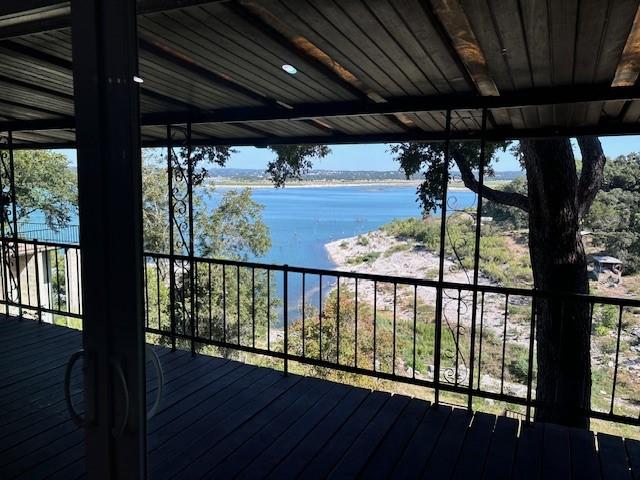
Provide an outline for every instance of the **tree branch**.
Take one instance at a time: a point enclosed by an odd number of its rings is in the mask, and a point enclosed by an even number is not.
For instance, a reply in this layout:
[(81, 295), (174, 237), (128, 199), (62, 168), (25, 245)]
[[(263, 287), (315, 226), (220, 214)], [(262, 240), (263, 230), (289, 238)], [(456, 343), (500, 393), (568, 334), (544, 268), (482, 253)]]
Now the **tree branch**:
[(461, 174), (461, 177), (465, 186), (475, 193), (491, 201), (505, 205), (515, 207), (527, 212), (529, 208), (528, 197), (522, 194), (515, 192), (507, 192), (490, 188), (485, 185), (482, 186), (482, 192), (480, 193), (480, 186), (473, 173), (472, 168), (460, 152), (452, 151), (452, 155), (456, 163)]
[(582, 169), (579, 181), (577, 195), (579, 218), (582, 218), (589, 210), (597, 194), (601, 187), (604, 176), (604, 167), (606, 163), (606, 158), (603, 151), (601, 143), (597, 137), (593, 136), (585, 136), (577, 138), (582, 157)]

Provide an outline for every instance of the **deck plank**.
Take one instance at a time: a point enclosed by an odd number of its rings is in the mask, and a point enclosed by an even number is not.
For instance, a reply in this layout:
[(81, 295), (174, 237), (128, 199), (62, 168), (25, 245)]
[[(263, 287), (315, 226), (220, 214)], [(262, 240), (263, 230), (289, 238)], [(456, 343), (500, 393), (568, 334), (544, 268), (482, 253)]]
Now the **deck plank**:
[(572, 471), (573, 478), (578, 479), (591, 480), (589, 479), (598, 480), (601, 478), (600, 471), (595, 443), (595, 438), (593, 432), (582, 429), (573, 428), (569, 430), (571, 451)]
[(210, 442), (207, 451), (179, 474), (185, 478), (199, 478), (204, 475), (220, 478), (230, 478), (232, 474), (229, 469), (245, 463), (240, 459), (255, 457), (271, 445), (277, 444), (277, 438), (310, 409), (316, 407), (323, 398), (338, 386), (315, 379), (305, 379), (299, 382), (282, 396), (274, 401), (258, 414), (246, 422), (221, 441), (216, 443)]
[(439, 437), (448, 418), (452, 411), (451, 407), (441, 406), (429, 410), (416, 430), (411, 440), (408, 444), (403, 454), (393, 470), (392, 476), (396, 478), (419, 478), (425, 468), (438, 441)]
[(571, 467), (570, 444), (569, 433), (566, 429), (554, 424), (545, 424), (543, 449), (542, 478), (570, 478), (571, 474)]
[[(368, 391), (361, 389), (353, 389), (345, 386), (338, 395), (308, 413), (299, 420), (272, 445), (271, 449), (281, 457), (268, 477), (272, 479), (287, 478), (295, 478), (299, 476), (306, 466), (313, 458), (318, 448), (327, 442), (368, 396)], [(275, 447), (276, 443), (279, 448)]]
[(375, 452), (370, 458), (368, 463), (361, 473), (361, 477), (367, 479), (381, 479), (389, 477), (394, 467), (418, 426), (429, 409), (430, 403), (425, 401), (413, 398), (408, 404), (383, 440), (378, 446)]
[[(331, 472), (328, 477), (333, 479), (340, 478), (355, 478), (364, 467), (369, 459), (373, 454), (379, 444), (408, 404), (410, 399), (404, 396), (394, 395), (383, 407), (352, 444)], [(382, 452), (383, 456), (387, 452)]]
[[(516, 420), (479, 413), (472, 418), (466, 411), (445, 406), (434, 407), (423, 401), (295, 375), (283, 377), (281, 372), (231, 361), (154, 346), (163, 366), (165, 384), (158, 414), (148, 422), (149, 471), (151, 477), (214, 478), (354, 478), (503, 478), (528, 479), (553, 478), (622, 478), (640, 480), (640, 442), (599, 434), (597, 452), (592, 432), (542, 424), (523, 426), (518, 439)], [(68, 419), (61, 386), (64, 367), (70, 354), (81, 346), (81, 333), (64, 327), (0, 318), (0, 369), (0, 478), (84, 478), (83, 433)], [(152, 367), (148, 363), (147, 408), (154, 401), (158, 386)], [(80, 364), (72, 374), (72, 391), (79, 395), (82, 378)]]
[(543, 445), (544, 439), (544, 425), (533, 423), (531, 425), (522, 425), (520, 436), (518, 440), (516, 456), (513, 467), (513, 480), (537, 480), (541, 478), (542, 472)]
[(456, 467), (453, 478), (458, 479), (463, 479), (476, 478), (480, 477), (483, 471), (491, 439), (496, 421), (496, 416), (480, 413), (475, 413), (473, 420), (466, 437)]
[[(308, 463), (301, 476), (308, 479), (325, 478), (376, 414), (391, 397), (389, 394), (375, 391), (370, 393), (367, 397), (352, 414), (342, 426), (317, 452), (315, 458)], [(257, 471), (254, 467), (242, 473), (241, 478), (251, 478)]]
[(517, 435), (519, 423), (516, 419), (501, 416), (497, 419), (491, 441), (484, 470), (484, 477), (494, 479), (506, 479), (510, 478), (515, 458), (517, 441)]
[(633, 439), (625, 439), (625, 445), (627, 452), (629, 463), (634, 480), (640, 480), (640, 441)]
[(599, 454), (602, 476), (602, 480), (631, 480), (631, 474), (630, 474), (626, 451), (622, 438), (609, 435), (608, 434), (598, 433), (597, 437), (600, 456)]
[(456, 408), (452, 411), (424, 472), (422, 478), (448, 478), (452, 475), (470, 424), (472, 416), (468, 411)]

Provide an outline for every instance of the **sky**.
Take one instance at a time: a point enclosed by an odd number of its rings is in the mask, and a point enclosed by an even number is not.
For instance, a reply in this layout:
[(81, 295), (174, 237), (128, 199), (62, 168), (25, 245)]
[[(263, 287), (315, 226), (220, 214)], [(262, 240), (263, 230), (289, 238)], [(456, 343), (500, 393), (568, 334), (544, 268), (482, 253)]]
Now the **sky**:
[[(315, 162), (314, 169), (342, 170), (370, 170), (385, 171), (398, 169), (398, 164), (394, 161), (387, 144), (367, 144), (363, 145), (330, 145), (331, 152), (328, 156)], [(244, 147), (235, 147), (235, 152), (226, 166), (233, 168), (265, 169), (268, 162), (274, 158), (274, 154), (266, 148)], [(622, 136), (618, 137), (601, 137), (604, 151), (608, 157), (614, 157), (632, 152), (640, 151), (640, 136)], [(522, 169), (513, 155), (501, 152), (495, 165), (495, 171), (512, 171)], [(75, 150), (62, 150), (69, 158), (72, 165), (76, 164)]]

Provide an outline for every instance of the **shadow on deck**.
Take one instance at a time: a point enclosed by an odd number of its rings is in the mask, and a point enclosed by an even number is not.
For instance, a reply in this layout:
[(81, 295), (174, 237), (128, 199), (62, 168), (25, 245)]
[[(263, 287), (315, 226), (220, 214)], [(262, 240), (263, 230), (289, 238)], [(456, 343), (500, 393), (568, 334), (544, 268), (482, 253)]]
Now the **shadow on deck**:
[[(436, 408), (424, 401), (293, 375), (285, 377), (278, 371), (207, 356), (192, 357), (189, 353), (155, 346), (165, 374), (165, 389), (159, 413), (148, 424), (149, 476), (153, 478), (327, 478), (415, 478), (640, 478), (640, 442), (601, 434), (596, 436), (590, 432), (542, 424), (526, 426), (514, 419), (440, 406)], [(81, 347), (81, 332), (62, 327), (4, 318), (0, 323), (0, 478), (57, 478), (70, 479), (84, 476), (82, 432), (69, 420), (63, 398), (63, 371), (69, 355)], [(157, 386), (154, 374), (150, 372), (147, 388), (149, 402), (153, 401)], [(71, 387), (78, 389), (82, 369), (76, 367)]]

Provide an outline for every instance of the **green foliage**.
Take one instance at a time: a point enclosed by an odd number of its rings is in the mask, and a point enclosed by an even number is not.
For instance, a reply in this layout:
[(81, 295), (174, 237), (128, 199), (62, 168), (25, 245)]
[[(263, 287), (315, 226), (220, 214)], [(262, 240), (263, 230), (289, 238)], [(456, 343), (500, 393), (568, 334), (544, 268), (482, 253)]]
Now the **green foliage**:
[(220, 203), (211, 214), (202, 206), (197, 210), (195, 222), (197, 226), (198, 251), (200, 255), (208, 257), (239, 259), (246, 259), (249, 255), (258, 256), (264, 255), (271, 246), (269, 229), (262, 219), (263, 205), (257, 203), (251, 197), (251, 190), (247, 188), (241, 190), (230, 190), (224, 194)]
[(359, 235), (357, 239), (357, 244), (361, 246), (368, 246), (370, 243), (369, 239), (365, 236), (361, 235)]
[(412, 246), (410, 243), (400, 243), (388, 248), (384, 253), (384, 257), (388, 257), (396, 253), (411, 250)]
[[(262, 219), (263, 206), (252, 200), (250, 189), (230, 190), (224, 194), (218, 206), (213, 210), (208, 207), (207, 203), (214, 190), (206, 185), (195, 186), (193, 191), (194, 221), (194, 237), (196, 241), (196, 253), (200, 256), (241, 260), (253, 256), (260, 256), (267, 252), (271, 245), (269, 229)], [(169, 220), (168, 216), (169, 204), (166, 168), (156, 159), (147, 157), (142, 169), (143, 183), (143, 227), (145, 251), (167, 253), (169, 245)]]
[(363, 263), (371, 263), (380, 257), (381, 253), (382, 252), (372, 251), (364, 254), (353, 257), (348, 259), (347, 262), (348, 264), (355, 265)]
[(17, 218), (23, 218), (35, 212), (41, 212), (44, 216), (45, 222), (53, 229), (65, 226), (69, 223), (77, 205), (77, 185), (76, 176), (69, 166), (68, 158), (64, 155), (52, 151), (42, 150), (35, 151), (14, 151), (14, 179), (15, 183)]
[(522, 383), (526, 383), (528, 378), (529, 357), (527, 348), (517, 345), (511, 345), (510, 351), (511, 350), (507, 366), (508, 371), (515, 381)]
[(438, 222), (432, 221), (427, 221), (416, 218), (411, 218), (403, 220), (397, 219), (383, 226), (382, 230), (391, 235), (403, 240), (414, 240), (422, 244), (429, 250), (435, 250), (439, 247), (440, 226)]
[(607, 162), (604, 172), (604, 179), (602, 187), (584, 220), (584, 227), (592, 231), (593, 246), (601, 248), (603, 252), (620, 258), (624, 263), (624, 272), (633, 273), (640, 271), (640, 160), (637, 154), (633, 153)]
[[(269, 319), (273, 322), (277, 317), (278, 302), (272, 299), (267, 306), (267, 271), (218, 265), (200, 259), (191, 265), (187, 262), (174, 261), (175, 281), (175, 295), (173, 309), (170, 300), (170, 265), (163, 259), (146, 264), (148, 321), (151, 326), (170, 332), (173, 311), (176, 333), (191, 334), (191, 311), (194, 315), (193, 328), (197, 336), (214, 340), (252, 344), (254, 330), (257, 342), (266, 345)], [(193, 194), (195, 254), (200, 257), (245, 260), (249, 257), (262, 255), (272, 246), (269, 231), (262, 218), (263, 206), (252, 200), (250, 189), (232, 190), (225, 193), (215, 209), (210, 209), (207, 202), (214, 190), (205, 183), (207, 172), (205, 167), (207, 163), (223, 163), (229, 151), (225, 149), (198, 149), (195, 164), (199, 166), (195, 176)], [(143, 222), (145, 251), (165, 253), (169, 248), (168, 216), (169, 204), (166, 168), (162, 159), (147, 157), (143, 163)], [(228, 357), (237, 356), (238, 352), (226, 349), (217, 349), (217, 353)], [(275, 279), (272, 275), (270, 288), (275, 288)], [(187, 154), (182, 150), (179, 157), (183, 157)], [(204, 347), (197, 345), (198, 351)]]
[[(494, 221), (499, 224), (508, 228), (519, 229), (528, 228), (528, 218), (526, 213), (520, 209), (487, 200), (483, 207), (483, 216), (493, 217)], [(504, 186), (501, 190), (512, 193), (527, 194), (527, 183), (525, 177), (518, 177)]]
[(301, 179), (303, 175), (309, 172), (313, 165), (313, 160), (325, 157), (331, 150), (325, 145), (275, 145), (268, 148), (277, 155), (275, 160), (269, 162), (267, 166), (267, 171), (276, 187), (283, 187), (285, 183), (288, 179)]
[[(451, 173), (448, 165), (445, 166), (445, 142), (430, 144), (422, 143), (404, 143), (392, 145), (389, 150), (400, 164), (400, 167), (405, 173), (408, 178), (423, 170), (424, 180), (417, 192), (419, 200), (425, 213), (429, 213), (442, 205), (444, 176), (446, 167), (446, 180), (449, 181)], [(450, 142), (450, 161), (462, 161), (472, 169), (477, 169), (480, 162), (480, 142)], [(507, 142), (487, 144), (486, 149), (487, 166), (485, 168), (485, 174), (489, 177), (493, 175), (493, 170), (490, 163), (496, 160), (496, 155), (499, 150), (505, 150), (508, 146)]]
[[(498, 231), (488, 227), (484, 228), (480, 241), (480, 269), (483, 274), (502, 285), (527, 284), (532, 281), (530, 258), (526, 255), (516, 254), (510, 249), (505, 236)], [(475, 222), (467, 215), (463, 213), (450, 216), (447, 223), (445, 251), (448, 256), (456, 259), (456, 263), (459, 267), (469, 270), (473, 269), (475, 228)], [(415, 218), (401, 220), (397, 219), (383, 226), (383, 231), (402, 240), (412, 240), (421, 244), (428, 250), (437, 251), (439, 247), (440, 223), (434, 219), (423, 220)]]

